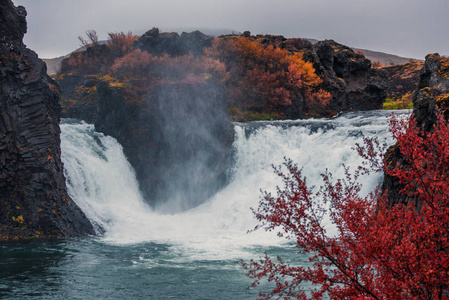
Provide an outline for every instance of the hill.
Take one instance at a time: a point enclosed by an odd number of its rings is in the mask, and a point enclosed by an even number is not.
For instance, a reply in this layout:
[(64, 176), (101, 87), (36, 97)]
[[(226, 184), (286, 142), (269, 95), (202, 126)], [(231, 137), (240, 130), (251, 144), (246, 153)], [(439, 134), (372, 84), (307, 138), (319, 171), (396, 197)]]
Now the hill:
[(353, 48), (354, 50), (358, 50), (363, 51), (365, 57), (373, 62), (379, 62), (383, 65), (385, 66), (396, 65), (404, 64), (408, 63), (412, 61), (418, 61), (418, 60), (410, 58), (402, 57), (396, 55), (375, 51), (365, 49)]
[[(359, 50), (364, 52), (365, 58), (369, 59), (372, 62), (378, 62), (384, 66), (396, 65), (408, 63), (416, 59), (403, 57), (392, 54), (376, 51), (351, 47), (354, 51)], [(61, 65), (63, 59), (69, 57), (71, 53), (67, 54), (67, 55), (55, 58), (46, 58), (42, 59), (47, 65), (47, 72), (49, 75), (59, 73)], [(215, 36), (221, 35), (228, 32), (236, 32), (232, 30), (222, 29), (219, 30), (200, 30), (204, 33), (208, 35)], [(319, 41), (311, 38), (307, 38), (313, 45)], [(177, 28), (174, 28), (170, 31), (181, 32), (181, 29)], [(74, 52), (81, 50), (83, 48), (76, 49)]]

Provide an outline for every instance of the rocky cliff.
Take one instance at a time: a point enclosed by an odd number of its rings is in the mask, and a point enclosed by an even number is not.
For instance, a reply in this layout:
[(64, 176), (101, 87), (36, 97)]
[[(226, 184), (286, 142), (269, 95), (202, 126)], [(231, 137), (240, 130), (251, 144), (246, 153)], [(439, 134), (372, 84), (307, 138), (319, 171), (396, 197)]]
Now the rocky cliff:
[(381, 68), (387, 73), (388, 81), (388, 94), (393, 96), (396, 95), (401, 96), (406, 94), (415, 92), (418, 87), (419, 80), (420, 76), (420, 71), (422, 70), (424, 63), (423, 61), (419, 61), (415, 62), (411, 62), (399, 65), (397, 65)]
[(95, 125), (97, 130), (114, 137), (123, 145), (124, 151), (135, 170), (142, 190), (146, 198), (155, 206), (161, 207), (166, 202), (170, 201), (172, 208), (183, 210), (199, 204), (211, 196), (226, 184), (227, 178), (228, 163), (234, 132), (227, 113), (220, 87), (212, 80), (200, 86), (193, 84), (171, 84), (153, 89), (138, 105), (128, 102), (121, 92), (104, 84), (99, 86), (99, 110)]
[(371, 68), (371, 61), (365, 58), (362, 53), (355, 52), (350, 48), (340, 44), (332, 40), (326, 40), (315, 43), (311, 50), (304, 53), (304, 58), (312, 62), (317, 73), (323, 77), (322, 88), (332, 94), (332, 100), (327, 108), (334, 112), (353, 110), (365, 110), (382, 109), (382, 105), (387, 93), (387, 80), (386, 73), (381, 70)]
[(441, 56), (435, 53), (427, 55), (424, 65), (420, 73), (420, 79), (418, 84), (418, 88), (413, 95), (413, 101), (414, 107), (413, 114), (419, 125), (423, 125), (425, 130), (431, 130), (432, 127), (436, 120), (435, 115), (436, 108), (443, 110), (446, 120), (449, 118), (449, 59)]
[[(442, 110), (447, 121), (449, 118), (449, 59), (441, 57), (437, 54), (428, 54), (426, 58), (425, 62), (419, 74), (419, 79), (418, 86), (413, 95), (413, 101), (414, 107), (412, 117), (416, 119), (418, 126), (421, 126), (423, 130), (427, 131), (431, 130), (436, 121), (436, 117), (435, 113), (437, 109)], [(390, 204), (414, 202), (417, 200), (408, 198), (399, 193), (401, 186), (398, 179), (392, 176), (386, 175), (383, 182), (382, 189), (388, 191), (388, 197)], [(406, 167), (409, 163), (405, 161), (396, 144), (388, 150), (385, 157), (388, 164), (394, 166), (398, 163)]]
[(60, 157), (60, 107), (56, 84), (46, 73), (46, 66), (35, 53), (24, 46), (22, 39), (26, 31), (26, 9), (20, 6), (16, 8), (10, 0), (0, 2), (0, 171), (0, 239), (16, 239), (38, 237), (53, 238), (77, 236), (94, 233), (93, 227), (82, 212), (67, 194), (62, 163)]
[[(96, 131), (115, 137), (124, 148), (124, 152), (136, 172), (142, 193), (152, 206), (161, 206), (170, 199), (173, 208), (184, 209), (200, 204), (215, 193), (227, 183), (227, 173), (234, 133), (226, 108), (222, 88), (211, 79), (200, 83), (180, 82), (155, 86), (142, 96), (129, 95), (125, 88), (114, 86), (107, 82), (97, 79), (74, 76), (67, 76), (60, 81), (66, 96), (74, 100), (65, 100), (66, 107), (64, 116), (78, 118), (95, 124)], [(78, 89), (72, 89), (73, 83)]]

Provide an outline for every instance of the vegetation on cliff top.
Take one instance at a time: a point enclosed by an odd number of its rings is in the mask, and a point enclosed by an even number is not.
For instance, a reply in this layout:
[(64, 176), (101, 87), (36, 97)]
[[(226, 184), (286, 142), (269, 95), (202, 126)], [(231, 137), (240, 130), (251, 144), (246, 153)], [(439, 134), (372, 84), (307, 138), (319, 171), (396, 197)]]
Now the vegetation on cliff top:
[[(108, 78), (111, 87), (120, 87), (139, 98), (143, 96), (150, 90), (169, 84), (205, 85), (210, 79), (218, 83), (224, 90), (229, 112), (233, 120), (242, 120), (266, 118), (276, 118), (315, 116), (326, 114), (326, 107), (332, 96), (321, 88), (322, 78), (317, 75), (312, 63), (305, 60), (300, 50), (310, 48), (310, 44), (300, 39), (288, 39), (281, 48), (275, 43), (266, 43), (267, 37), (231, 36), (215, 38), (210, 48), (205, 48), (203, 54), (170, 55), (166, 53), (156, 55), (135, 47), (137, 37), (130, 33), (109, 33), (110, 38), (107, 44), (99, 44), (90, 30), (87, 35), (91, 42), (81, 39), (87, 50), (76, 52), (62, 62), (61, 71), (56, 78), (61, 80), (68, 76), (95, 76), (100, 79)], [(71, 104), (76, 96), (72, 94), (64, 103)], [(133, 99), (137, 103), (140, 99)]]

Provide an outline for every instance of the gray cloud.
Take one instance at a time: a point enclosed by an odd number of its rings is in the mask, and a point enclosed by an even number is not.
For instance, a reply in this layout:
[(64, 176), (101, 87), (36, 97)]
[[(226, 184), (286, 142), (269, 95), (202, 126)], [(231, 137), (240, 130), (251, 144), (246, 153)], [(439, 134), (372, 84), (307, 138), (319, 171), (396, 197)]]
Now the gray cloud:
[(13, 0), (15, 4), (26, 6), (28, 13), (28, 32), (25, 38), (25, 43), (42, 57), (53, 57), (67, 54), (80, 46), (76, 38), (90, 28), (96, 30), (101, 39), (106, 39), (108, 32), (125, 31), (131, 30), (135, 33), (140, 34), (153, 27), (159, 27), (163, 30), (174, 28), (225, 28), (238, 31), (250, 30), (254, 34), (260, 33), (279, 34), (289, 37), (306, 37), (320, 39), (332, 39), (347, 45), (390, 53), (408, 57), (423, 58), (427, 53), (436, 52), (449, 55), (449, 40), (445, 32), (449, 24), (449, 19), (446, 15), (449, 10), (449, 1), (445, 0), (356, 0), (220, 0), (216, 1), (208, 0), (173, 0), (157, 1), (135, 0), (79, 0), (75, 1), (55, 0)]

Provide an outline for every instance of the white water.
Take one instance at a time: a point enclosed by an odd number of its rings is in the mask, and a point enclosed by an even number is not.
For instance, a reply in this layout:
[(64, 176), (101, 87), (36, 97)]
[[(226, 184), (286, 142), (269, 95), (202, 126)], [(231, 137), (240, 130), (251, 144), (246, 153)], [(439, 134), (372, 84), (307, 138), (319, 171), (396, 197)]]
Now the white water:
[[(184, 212), (172, 215), (159, 214), (146, 205), (138, 189), (138, 185), (131, 167), (123, 154), (121, 146), (113, 138), (94, 132), (93, 126), (84, 123), (68, 122), (62, 125), (62, 155), (69, 192), (72, 197), (93, 223), (104, 230), (103, 240), (108, 243), (121, 244), (148, 242), (166, 243), (172, 245), (171, 251), (177, 251), (186, 259), (221, 259), (246, 258), (251, 247), (277, 245), (286, 242), (272, 234), (260, 230), (247, 234), (257, 223), (250, 209), (258, 206), (261, 188), (272, 192), (280, 182), (270, 165), (281, 165), (285, 157), (290, 158), (301, 166), (309, 184), (320, 185), (320, 174), (328, 169), (337, 177), (341, 177), (343, 173), (342, 164), (355, 168), (362, 162), (353, 148), (356, 143), (362, 143), (362, 134), (388, 139), (392, 143), (388, 132), (387, 111), (348, 113), (331, 120), (318, 120), (271, 122), (255, 122), (235, 125), (235, 148), (236, 160), (231, 183), (204, 204)], [(373, 190), (381, 179), (379, 174), (362, 179), (367, 192)]]

